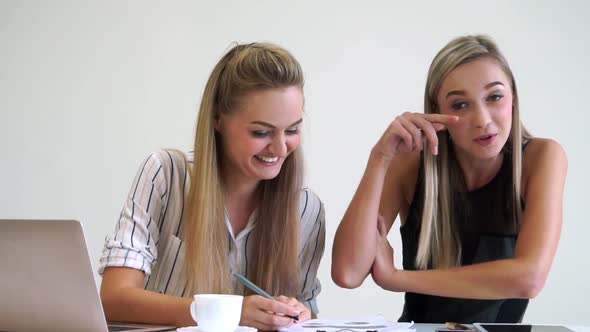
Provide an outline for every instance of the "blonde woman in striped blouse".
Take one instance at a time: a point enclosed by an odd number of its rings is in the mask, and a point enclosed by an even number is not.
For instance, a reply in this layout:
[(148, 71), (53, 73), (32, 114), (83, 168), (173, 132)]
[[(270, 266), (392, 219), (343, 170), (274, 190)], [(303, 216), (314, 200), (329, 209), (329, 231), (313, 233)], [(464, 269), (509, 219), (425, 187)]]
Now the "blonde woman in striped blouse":
[[(286, 316), (299, 316), (303, 321), (318, 313), (316, 299), (321, 287), (316, 275), (324, 247), (325, 230), (323, 205), (314, 193), (302, 187), (302, 153), (299, 147), (303, 109), (303, 73), (297, 60), (286, 50), (272, 44), (254, 43), (232, 47), (220, 60), (209, 77), (201, 102), (193, 153), (165, 150), (151, 154), (143, 163), (135, 178), (115, 229), (106, 239), (99, 271), (102, 275), (101, 297), (108, 320), (164, 324), (180, 326), (195, 325), (188, 310), (194, 293), (228, 293), (245, 295), (240, 325), (252, 326), (262, 330), (273, 330), (291, 325), (293, 321)], [(244, 275), (280, 301), (272, 301), (250, 293), (229, 277), (235, 271)]]

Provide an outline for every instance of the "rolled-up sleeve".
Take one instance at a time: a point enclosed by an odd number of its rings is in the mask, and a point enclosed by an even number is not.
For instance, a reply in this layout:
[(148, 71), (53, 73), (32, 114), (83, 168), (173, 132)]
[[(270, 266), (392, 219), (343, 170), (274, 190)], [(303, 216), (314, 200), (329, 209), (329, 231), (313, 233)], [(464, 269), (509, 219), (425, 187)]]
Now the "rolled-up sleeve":
[(106, 267), (128, 267), (143, 271), (146, 275), (150, 275), (152, 267), (158, 259), (157, 245), (159, 240), (159, 230), (160, 218), (165, 207), (164, 198), (167, 193), (166, 180), (162, 169), (163, 165), (158, 153), (153, 153), (143, 161), (135, 177), (124, 204), (114, 231), (105, 238), (105, 243), (100, 260), (99, 272), (101, 275)]
[(319, 310), (317, 302), (317, 297), (321, 290), (321, 284), (317, 276), (319, 265), (324, 252), (325, 242), (325, 217), (324, 206), (318, 197), (311, 190), (305, 190), (301, 199), (302, 209), (302, 240), (303, 244), (300, 256), (300, 273), (302, 285), (301, 292), (297, 297), (299, 301), (309, 308), (312, 312), (317, 314)]

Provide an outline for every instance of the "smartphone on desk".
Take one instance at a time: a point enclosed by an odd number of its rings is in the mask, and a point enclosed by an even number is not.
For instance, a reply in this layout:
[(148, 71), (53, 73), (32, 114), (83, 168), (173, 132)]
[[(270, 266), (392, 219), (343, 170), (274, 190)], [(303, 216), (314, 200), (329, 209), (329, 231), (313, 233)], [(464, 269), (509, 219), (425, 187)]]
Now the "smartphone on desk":
[(492, 323), (473, 323), (474, 327), (480, 332), (575, 332), (570, 329), (564, 326), (556, 325), (548, 325), (514, 324)]

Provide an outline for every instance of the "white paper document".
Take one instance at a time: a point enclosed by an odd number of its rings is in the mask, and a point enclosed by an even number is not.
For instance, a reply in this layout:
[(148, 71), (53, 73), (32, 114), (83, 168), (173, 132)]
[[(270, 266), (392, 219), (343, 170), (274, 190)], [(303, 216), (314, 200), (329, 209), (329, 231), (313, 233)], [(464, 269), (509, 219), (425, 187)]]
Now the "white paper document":
[(372, 317), (367, 317), (348, 319), (316, 319), (310, 320), (294, 325), (289, 328), (279, 330), (285, 332), (314, 332), (318, 331), (333, 332), (364, 332), (368, 331), (389, 332), (415, 332), (415, 330), (409, 328), (414, 324), (412, 323), (400, 323), (386, 320), (381, 316), (370, 316)]

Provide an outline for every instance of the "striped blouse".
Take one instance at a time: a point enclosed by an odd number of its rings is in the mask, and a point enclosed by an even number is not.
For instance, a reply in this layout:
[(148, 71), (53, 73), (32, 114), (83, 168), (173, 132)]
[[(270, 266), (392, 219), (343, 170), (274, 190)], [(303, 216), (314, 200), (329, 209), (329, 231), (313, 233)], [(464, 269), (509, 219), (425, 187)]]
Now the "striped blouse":
[[(190, 176), (183, 155), (177, 151), (162, 150), (152, 154), (144, 160), (134, 180), (113, 233), (107, 235), (100, 261), (99, 271), (101, 275), (106, 267), (130, 267), (144, 272), (146, 276), (145, 289), (174, 296), (189, 296), (193, 294), (185, 294), (186, 279), (182, 272), (185, 254), (185, 247), (180, 235), (183, 231), (184, 201), (190, 187)], [(319, 312), (316, 299), (321, 289), (317, 274), (325, 243), (325, 225), (323, 205), (317, 196), (308, 188), (301, 191), (300, 205), (301, 223), (299, 266), (302, 289), (296, 298), (315, 313)], [(248, 255), (254, 249), (249, 241), (254, 225), (252, 217), (245, 228), (238, 234), (234, 236), (227, 214), (225, 220), (228, 230), (229, 244), (228, 253), (230, 270), (246, 275)], [(243, 285), (233, 281), (234, 294), (244, 294)], [(192, 152), (184, 156), (190, 165), (193, 161)]]

